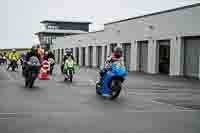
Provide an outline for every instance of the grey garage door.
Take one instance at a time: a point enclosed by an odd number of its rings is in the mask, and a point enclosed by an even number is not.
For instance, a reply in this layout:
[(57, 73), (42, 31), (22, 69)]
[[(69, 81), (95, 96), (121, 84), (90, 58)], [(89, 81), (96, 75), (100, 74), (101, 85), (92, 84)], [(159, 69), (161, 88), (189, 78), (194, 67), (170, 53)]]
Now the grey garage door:
[(82, 66), (83, 66), (87, 65), (85, 63), (85, 57), (86, 59), (85, 52), (85, 47), (82, 47), (82, 56), (81, 54), (82, 58), (81, 57), (82, 61)]
[(185, 55), (184, 62), (184, 72), (185, 76), (194, 77), (196, 77), (197, 79), (199, 72), (199, 64), (200, 48), (200, 37), (196, 37), (194, 38), (185, 38), (184, 41), (184, 51)]
[(62, 49), (61, 56), (61, 63), (63, 61), (64, 51), (64, 49)]
[(124, 61), (125, 65), (128, 70), (130, 69), (130, 58), (131, 48), (131, 44), (129, 43), (124, 43), (123, 45), (122, 43), (123, 53)]
[(76, 47), (76, 61), (78, 65), (79, 63), (79, 49), (80, 48)]
[(88, 63), (89, 67), (92, 67), (93, 61), (93, 47), (91, 46), (89, 46), (88, 51)]
[(102, 47), (101, 46), (97, 46), (97, 54), (96, 52), (97, 57), (96, 55), (97, 67), (99, 67), (102, 63), (101, 64), (102, 60), (102, 58), (101, 60), (102, 56)]
[(143, 72), (147, 72), (148, 66), (148, 41), (140, 41), (138, 42), (139, 48), (139, 71)]
[(104, 46), (104, 61), (103, 64), (107, 59), (107, 55), (108, 57), (107, 52), (107, 46)]
[(58, 49), (58, 65), (60, 63), (60, 59), (61, 49)]

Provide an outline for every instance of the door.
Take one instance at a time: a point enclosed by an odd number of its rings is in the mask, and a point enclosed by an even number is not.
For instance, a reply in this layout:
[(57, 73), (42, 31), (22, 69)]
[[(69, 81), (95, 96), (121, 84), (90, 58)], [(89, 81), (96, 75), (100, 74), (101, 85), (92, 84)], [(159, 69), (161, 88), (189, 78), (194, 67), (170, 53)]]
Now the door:
[(147, 72), (148, 68), (148, 41), (140, 41), (138, 42), (139, 48), (139, 71), (142, 72)]
[(58, 49), (58, 65), (60, 62), (60, 57), (61, 51), (62, 50)]
[(170, 66), (170, 40), (160, 40), (162, 41), (158, 41), (159, 47), (159, 72), (165, 74), (169, 74)]
[(107, 52), (107, 46), (104, 46), (104, 51), (105, 49), (104, 56), (104, 61), (103, 64), (107, 59), (107, 55), (108, 57)]
[(88, 61), (89, 67), (92, 67), (93, 61), (93, 48), (94, 47), (90, 46), (89, 46), (88, 50), (89, 48), (88, 55)]
[(64, 49), (62, 49), (62, 51), (61, 62), (62, 62), (64, 54)]
[(76, 61), (78, 65), (79, 63), (79, 48), (76, 48)]
[(101, 61), (102, 55), (102, 47), (101, 46), (97, 46), (97, 57), (96, 55), (97, 61), (97, 67), (100, 67), (102, 60)]
[(115, 47), (117, 47), (117, 44), (115, 42), (114, 44), (110, 44), (110, 54), (109, 52), (110, 56), (113, 51), (114, 51)]
[(185, 52), (184, 61), (184, 75), (190, 77), (198, 78), (199, 72), (199, 64), (200, 48), (200, 37), (194, 37), (192, 38), (185, 38), (184, 41), (184, 54)]
[(85, 52), (85, 47), (83, 47), (82, 50), (82, 66), (85, 66), (85, 57), (86, 59)]
[(130, 55), (131, 49), (131, 44), (129, 43), (124, 43), (123, 45), (122, 43), (123, 55), (124, 63), (127, 69), (129, 70), (130, 68), (130, 57), (131, 53)]

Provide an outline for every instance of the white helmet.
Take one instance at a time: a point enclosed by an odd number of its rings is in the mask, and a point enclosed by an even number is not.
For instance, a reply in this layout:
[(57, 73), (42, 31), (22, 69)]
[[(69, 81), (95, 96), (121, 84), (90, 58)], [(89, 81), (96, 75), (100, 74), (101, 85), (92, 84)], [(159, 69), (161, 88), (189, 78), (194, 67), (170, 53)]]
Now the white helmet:
[(12, 52), (16, 52), (16, 49), (12, 49)]

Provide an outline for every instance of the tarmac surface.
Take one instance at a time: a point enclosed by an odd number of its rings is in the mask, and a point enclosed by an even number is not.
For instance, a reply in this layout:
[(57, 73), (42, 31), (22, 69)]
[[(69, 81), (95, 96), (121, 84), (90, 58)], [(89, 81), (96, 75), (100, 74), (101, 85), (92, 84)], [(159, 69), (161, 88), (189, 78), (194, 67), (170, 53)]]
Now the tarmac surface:
[(170, 133), (200, 133), (200, 88), (199, 90), (200, 82), (197, 80), (182, 78), (170, 77), (163, 75), (151, 75), (134, 72), (130, 73), (123, 86), (123, 90), (120, 96), (117, 100), (113, 101), (108, 100), (96, 95), (95, 92), (95, 81), (96, 83), (98, 73), (96, 69), (82, 68), (76, 72), (73, 83), (64, 82), (64, 78), (62, 74), (60, 74), (59, 66), (55, 67), (53, 76), (51, 76), (49, 80), (37, 80), (33, 89), (28, 89), (24, 87), (24, 80), (21, 75), (21, 68), (15, 72), (7, 71), (5, 65), (0, 66), (0, 132), (5, 133), (88, 133)]

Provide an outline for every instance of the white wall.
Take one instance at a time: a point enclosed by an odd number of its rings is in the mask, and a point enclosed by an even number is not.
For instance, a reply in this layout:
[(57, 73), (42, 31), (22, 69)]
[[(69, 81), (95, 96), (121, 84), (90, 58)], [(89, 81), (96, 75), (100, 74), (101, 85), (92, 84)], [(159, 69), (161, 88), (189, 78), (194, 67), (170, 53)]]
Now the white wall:
[[(177, 35), (181, 36), (200, 35), (200, 25), (199, 27), (200, 20), (200, 16), (199, 18), (200, 12), (200, 6), (196, 7), (180, 10), (172, 12), (165, 13), (147, 17), (136, 19), (131, 20), (118, 23), (114, 23), (109, 25), (105, 25), (105, 31), (106, 31), (110, 32), (108, 40), (118, 41), (119, 39), (116, 35), (117, 35), (116, 30), (120, 30), (120, 41), (124, 42), (132, 40), (142, 40), (149, 39), (149, 37), (153, 37), (151, 38), (154, 39), (170, 38)], [(153, 25), (155, 29), (153, 30), (149, 30), (148, 27), (149, 25)], [(113, 33), (115, 30), (115, 34)]]
[[(171, 40), (170, 75), (181, 75), (182, 71), (181, 57), (182, 53), (181, 41), (179, 39), (178, 41), (174, 40), (177, 36), (179, 38), (185, 36), (200, 36), (200, 6), (169, 12), (164, 13), (151, 16), (141, 17), (143, 18), (134, 19), (117, 23), (106, 25), (104, 31), (102, 31), (91, 33), (82, 34), (78, 35), (68, 36), (64, 38), (58, 38), (56, 41), (56, 48), (75, 47), (86, 46), (90, 45), (94, 46), (103, 44), (107, 45), (111, 43), (132, 43), (131, 52), (131, 67), (130, 65), (131, 70), (138, 70), (138, 51), (137, 44), (133, 43), (136, 41), (145, 40), (151, 40), (148, 47), (148, 73), (158, 73), (158, 57), (156, 53), (158, 50), (156, 45), (156, 40), (160, 40), (167, 39)], [(151, 25), (155, 28), (153, 30), (149, 29)], [(92, 57), (95, 59), (97, 57)]]

